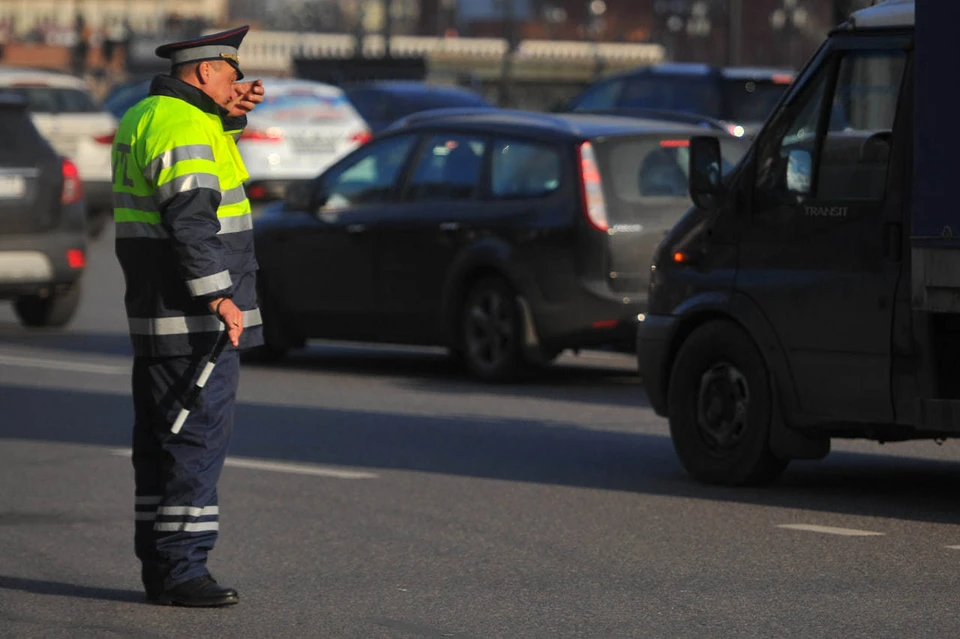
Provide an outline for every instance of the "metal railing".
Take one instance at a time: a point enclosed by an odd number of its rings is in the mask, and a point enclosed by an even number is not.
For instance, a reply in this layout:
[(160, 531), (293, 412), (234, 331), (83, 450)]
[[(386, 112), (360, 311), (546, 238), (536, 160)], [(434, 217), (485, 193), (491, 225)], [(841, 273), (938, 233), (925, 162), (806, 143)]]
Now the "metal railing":
[[(244, 66), (264, 70), (288, 70), (294, 57), (345, 58), (354, 56), (357, 42), (352, 34), (316, 34), (293, 32), (251, 31), (244, 41), (241, 54)], [(644, 65), (657, 63), (664, 59), (664, 48), (658, 44), (598, 43), (571, 41), (526, 40), (519, 43), (514, 53), (515, 58), (523, 60), (562, 61), (587, 61), (598, 60), (609, 63)], [(390, 50), (393, 56), (423, 56), (428, 58), (493, 60), (502, 59), (509, 49), (506, 39), (484, 38), (444, 38), (398, 35), (390, 39)], [(386, 49), (385, 39), (380, 35), (367, 35), (362, 40), (363, 55), (370, 57), (382, 55)]]

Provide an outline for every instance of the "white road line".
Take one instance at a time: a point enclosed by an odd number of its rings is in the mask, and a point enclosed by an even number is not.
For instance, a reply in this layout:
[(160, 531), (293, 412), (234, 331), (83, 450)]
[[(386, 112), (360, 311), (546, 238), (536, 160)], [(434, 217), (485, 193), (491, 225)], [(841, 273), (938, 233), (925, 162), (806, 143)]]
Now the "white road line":
[(816, 525), (802, 524), (785, 524), (776, 526), (779, 528), (836, 535), (845, 536), (880, 536), (885, 535), (885, 533), (843, 528)]
[(0, 364), (23, 367), (65, 371), (70, 372), (89, 373), (109, 375), (128, 375), (130, 371), (130, 366), (113, 366), (71, 361), (6, 355), (0, 355)]
[[(236, 458), (228, 457), (225, 462), (225, 467), (230, 467), (264, 471), (325, 477), (340, 479), (375, 479), (380, 477), (376, 474), (367, 472), (345, 470), (310, 464), (298, 464), (278, 462), (248, 458)], [(111, 449), (111, 455), (130, 457), (132, 451), (128, 449)]]
[(960, 550), (960, 545), (949, 545), (944, 548), (955, 550)]

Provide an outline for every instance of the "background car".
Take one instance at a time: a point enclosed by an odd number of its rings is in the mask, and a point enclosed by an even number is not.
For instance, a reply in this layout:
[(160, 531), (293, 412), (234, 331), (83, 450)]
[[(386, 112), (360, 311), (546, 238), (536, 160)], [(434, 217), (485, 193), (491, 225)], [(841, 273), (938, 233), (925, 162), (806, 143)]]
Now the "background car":
[(146, 78), (141, 78), (129, 81), (112, 87), (102, 102), (102, 106), (108, 111), (119, 121), (127, 110), (148, 95), (153, 76)]
[(0, 68), (0, 89), (20, 95), (25, 99), (28, 110), (36, 127), (60, 155), (71, 159), (79, 171), (84, 188), (89, 219), (88, 228), (92, 235), (98, 235), (112, 215), (112, 189), (111, 148), (118, 121), (107, 111), (97, 105), (86, 84), (80, 79), (71, 75), (50, 71), (13, 68)]
[(560, 109), (564, 111), (594, 111), (602, 109), (656, 109), (699, 114), (723, 121), (732, 135), (750, 137), (756, 133), (793, 79), (794, 71), (785, 69), (741, 67), (713, 67), (701, 64), (676, 63), (649, 66), (600, 80), (587, 88)]
[(548, 362), (564, 349), (608, 345), (633, 348), (638, 314), (644, 312), (652, 253), (663, 235), (690, 206), (686, 178), (689, 136), (707, 134), (722, 138), (728, 171), (744, 151), (742, 142), (725, 133), (687, 124), (632, 118), (570, 114), (561, 116), (491, 109), (457, 109), (426, 112), (407, 117), (312, 181), (291, 191), (287, 200), (265, 211), (254, 226), (267, 345), (259, 354), (275, 358), (311, 337), (448, 346), (482, 379), (498, 380), (513, 376), (526, 362)]
[(476, 93), (467, 89), (454, 86), (436, 85), (412, 81), (379, 81), (347, 85), (344, 90), (351, 102), (370, 127), (374, 133), (378, 133), (405, 116), (432, 109), (464, 107), (492, 107), (486, 100)]
[[(252, 202), (280, 199), (289, 184), (313, 178), (335, 161), (370, 139), (370, 127), (356, 111), (341, 89), (328, 84), (305, 80), (263, 77), (265, 99), (248, 117), (248, 124), (237, 144), (250, 177), (246, 184), (247, 194)], [(151, 79), (116, 88), (103, 104), (120, 118), (131, 107), (148, 95)]]
[(34, 124), (27, 110), (28, 104), (23, 96), (0, 90), (0, 133), (4, 142), (0, 147), (0, 299), (13, 299), (16, 314), (24, 325), (32, 327), (56, 327), (65, 325), (73, 316), (81, 297), (81, 277), (86, 263), (86, 215), (83, 186), (75, 163), (58, 155)]
[(265, 78), (265, 100), (249, 115), (247, 127), (238, 142), (238, 147), (250, 176), (247, 186), (247, 194), (251, 201), (276, 199), (283, 196), (284, 190), (290, 183), (311, 179), (349, 152), (370, 140), (372, 134), (369, 126), (357, 112), (342, 90), (332, 85), (306, 80)]

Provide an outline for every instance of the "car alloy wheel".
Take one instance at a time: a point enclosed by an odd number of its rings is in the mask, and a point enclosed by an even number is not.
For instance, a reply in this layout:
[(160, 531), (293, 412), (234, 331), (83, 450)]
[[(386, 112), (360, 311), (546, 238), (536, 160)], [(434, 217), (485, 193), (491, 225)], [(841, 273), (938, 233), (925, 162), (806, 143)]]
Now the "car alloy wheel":
[(465, 361), (474, 374), (486, 380), (503, 380), (516, 373), (522, 361), (520, 350), (519, 312), (514, 292), (507, 283), (500, 279), (493, 278), (482, 281), (472, 288), (467, 297), (461, 316), (461, 334)]

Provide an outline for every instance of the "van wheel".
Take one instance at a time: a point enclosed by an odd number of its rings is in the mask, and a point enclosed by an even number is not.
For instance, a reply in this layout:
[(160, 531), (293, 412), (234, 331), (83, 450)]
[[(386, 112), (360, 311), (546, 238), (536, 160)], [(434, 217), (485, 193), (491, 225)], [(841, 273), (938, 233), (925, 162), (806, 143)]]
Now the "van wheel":
[(763, 358), (750, 337), (740, 328), (728, 321), (713, 321), (695, 330), (684, 342), (675, 360), (669, 382), (668, 398), (670, 431), (675, 450), (686, 471), (700, 482), (730, 485), (760, 485), (773, 482), (788, 465), (772, 453), (769, 446), (772, 415), (771, 381)]
[(81, 283), (77, 281), (65, 289), (54, 289), (47, 297), (35, 296), (22, 296), (17, 299), (14, 304), (15, 311), (22, 324), (29, 327), (63, 327), (72, 319), (79, 305), (81, 297)]
[(519, 371), (523, 363), (521, 348), (522, 333), (519, 308), (512, 288), (500, 278), (488, 278), (480, 281), (468, 293), (460, 315), (460, 333), (463, 361), (474, 376), (486, 381), (503, 381), (513, 378)]

